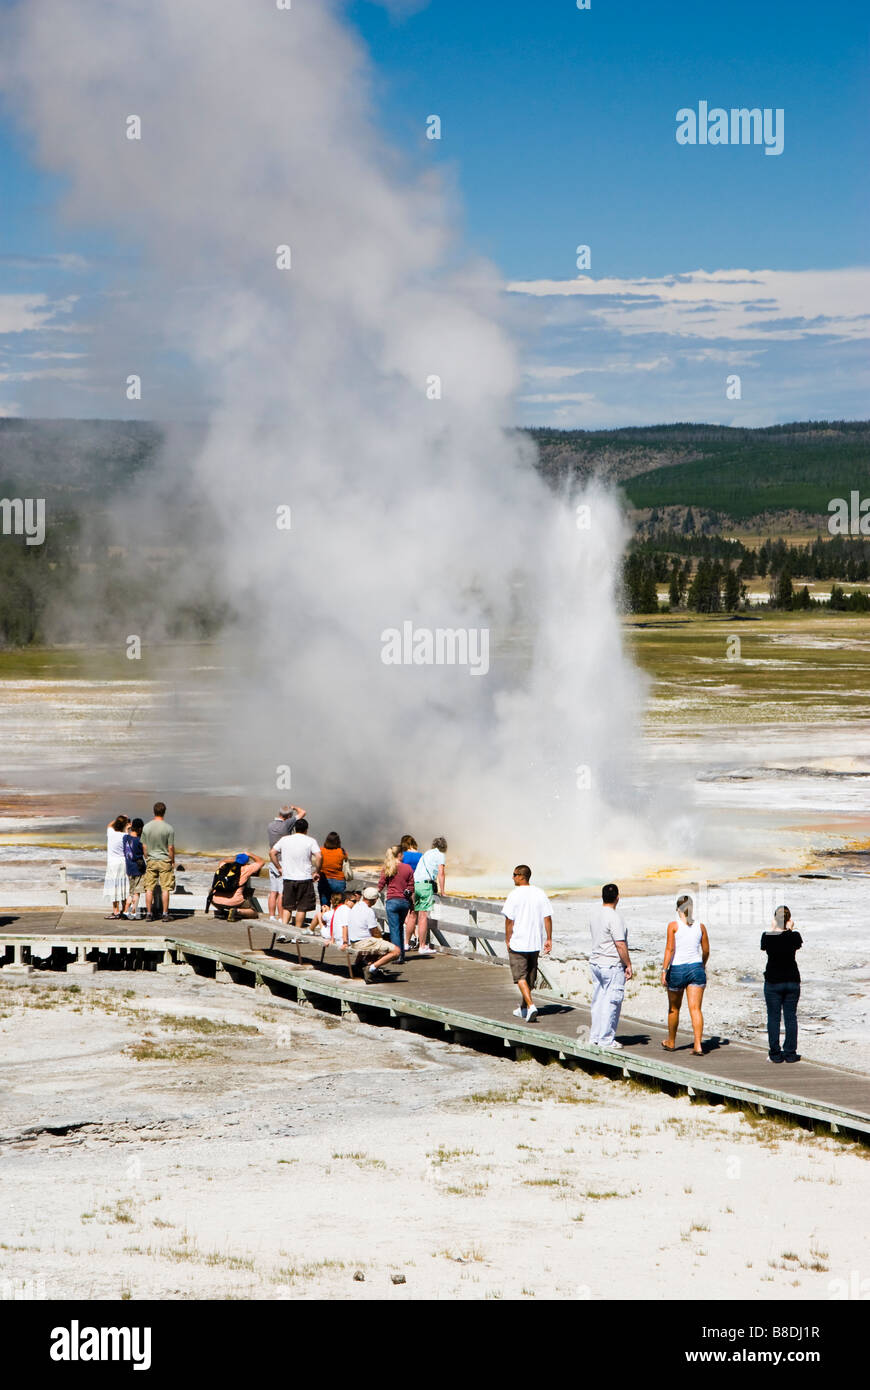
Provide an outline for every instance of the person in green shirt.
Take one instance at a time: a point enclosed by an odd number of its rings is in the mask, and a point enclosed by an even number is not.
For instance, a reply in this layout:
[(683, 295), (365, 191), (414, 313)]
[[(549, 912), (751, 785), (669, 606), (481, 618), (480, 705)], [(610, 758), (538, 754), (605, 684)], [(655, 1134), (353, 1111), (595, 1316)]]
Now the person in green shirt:
[(154, 890), (159, 882), (163, 904), (162, 922), (172, 921), (169, 912), (169, 895), (175, 888), (175, 833), (173, 827), (165, 820), (166, 804), (158, 800), (153, 807), (154, 818), (145, 825), (142, 831), (141, 838), (146, 860), (146, 867), (143, 884), (146, 895), (146, 908), (148, 919), (152, 921), (157, 919), (153, 906)]

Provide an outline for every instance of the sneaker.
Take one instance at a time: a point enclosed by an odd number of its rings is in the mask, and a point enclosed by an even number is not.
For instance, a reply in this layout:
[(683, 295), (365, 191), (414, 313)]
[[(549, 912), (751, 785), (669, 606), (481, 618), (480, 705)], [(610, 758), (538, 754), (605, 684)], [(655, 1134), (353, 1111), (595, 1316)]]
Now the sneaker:
[(381, 978), (380, 971), (371, 965), (365, 968), (364, 974), (367, 981), (370, 982), (376, 981)]
[(172, 917), (168, 913), (164, 913), (161, 919), (163, 923), (169, 923), (173, 921)]
[(418, 939), (414, 934), (410, 939), (407, 945), (407, 949), (412, 950), (416, 950), (419, 944)]
[(278, 943), (286, 943), (287, 939), (286, 935), (282, 934), (277, 935), (276, 939)]
[(526, 1019), (526, 1010), (525, 1006), (521, 1006), (513, 1010), (513, 1015), (524, 1020)]
[(436, 954), (435, 950), (428, 946), (423, 946), (418, 948), (418, 955), (425, 956), (430, 956)]
[(793, 1055), (789, 1055), (784, 1057), (784, 1063), (795, 1063), (801, 1060), (801, 1054), (795, 1054)]
[(607, 1050), (613, 1049), (614, 1050), (622, 1050), (624, 1046), (615, 1039), (608, 1043), (602, 1042), (597, 1045)]
[(537, 1016), (539, 1012), (537, 1006), (533, 1005), (528, 1009), (527, 1014), (527, 1021), (533, 1021)]

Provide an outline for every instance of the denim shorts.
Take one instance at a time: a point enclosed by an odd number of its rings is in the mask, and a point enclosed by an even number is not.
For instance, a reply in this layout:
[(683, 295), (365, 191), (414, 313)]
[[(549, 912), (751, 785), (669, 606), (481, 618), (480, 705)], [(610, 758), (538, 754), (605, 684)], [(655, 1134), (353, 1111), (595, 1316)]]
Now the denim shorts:
[(670, 965), (666, 975), (667, 987), (674, 991), (684, 989), (687, 985), (706, 986), (707, 982), (706, 972), (702, 963), (696, 962), (682, 965)]

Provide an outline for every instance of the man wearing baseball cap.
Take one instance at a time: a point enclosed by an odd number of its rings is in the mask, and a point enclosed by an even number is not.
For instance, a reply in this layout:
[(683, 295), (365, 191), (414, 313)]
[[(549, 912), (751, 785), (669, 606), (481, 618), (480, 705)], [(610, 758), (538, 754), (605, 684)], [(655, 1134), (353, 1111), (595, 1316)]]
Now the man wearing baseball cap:
[(342, 930), (342, 948), (347, 949), (354, 949), (362, 956), (378, 956), (383, 953), (385, 944), (372, 906), (379, 896), (377, 888), (369, 886), (363, 892), (361, 896), (356, 895), (356, 901), (352, 907), (347, 921)]

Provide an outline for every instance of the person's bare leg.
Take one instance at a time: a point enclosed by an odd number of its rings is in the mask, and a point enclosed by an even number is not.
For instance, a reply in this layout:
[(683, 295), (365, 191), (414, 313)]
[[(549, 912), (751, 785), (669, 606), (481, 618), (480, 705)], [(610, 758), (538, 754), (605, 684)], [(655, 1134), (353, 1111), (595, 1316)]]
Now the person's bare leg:
[(282, 903), (281, 914), (280, 914), (282, 923), (285, 927), (289, 925), (290, 913), (290, 909), (284, 908)]
[(687, 987), (687, 1000), (692, 1023), (693, 1035), (693, 1053), (702, 1054), (703, 1021), (702, 1004), (704, 986), (691, 985)]
[(420, 910), (417, 916), (417, 926), (418, 950), (428, 945), (428, 912)]
[(274, 918), (277, 914), (279, 893), (276, 891), (270, 891), (268, 901), (268, 910), (270, 919)]
[(668, 1050), (674, 1050), (676, 1041), (683, 991), (674, 991), (668, 990), (668, 1000), (669, 1004), (668, 1015), (668, 1044), (661, 1044)]
[(297, 910), (295, 916), (295, 928), (297, 932), (301, 931), (303, 929), (306, 915), (305, 910)]
[(152, 912), (153, 894), (153, 890), (146, 890), (146, 915), (150, 918)]
[(417, 923), (417, 914), (415, 910), (411, 909), (407, 915), (404, 926), (405, 942), (405, 947), (408, 951)]
[(523, 1003), (527, 1010), (532, 1007), (533, 1003), (529, 986), (527, 980), (519, 980), (517, 984), (522, 997)]
[(369, 968), (379, 970), (391, 961), (399, 959), (401, 954), (400, 948), (394, 944), (385, 955), (370, 963)]

